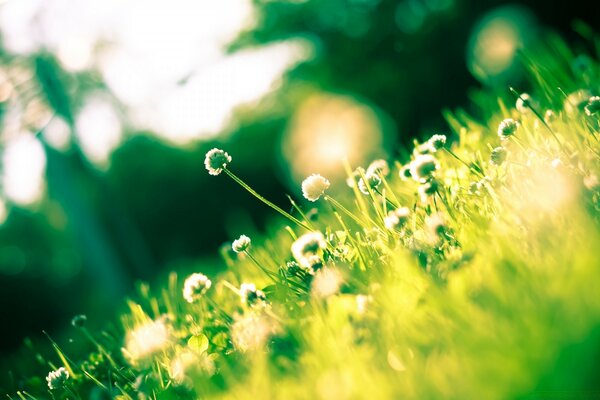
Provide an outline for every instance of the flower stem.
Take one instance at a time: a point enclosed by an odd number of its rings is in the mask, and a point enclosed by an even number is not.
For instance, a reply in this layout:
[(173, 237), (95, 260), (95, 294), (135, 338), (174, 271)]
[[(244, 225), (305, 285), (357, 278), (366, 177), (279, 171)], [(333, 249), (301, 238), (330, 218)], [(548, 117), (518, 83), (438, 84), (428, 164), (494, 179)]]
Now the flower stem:
[(254, 196), (261, 201), (285, 217), (293, 222), (309, 231), (311, 231), (310, 227), (301, 221), (291, 215), (265, 198), (259, 194), (227, 168), (223, 168), (226, 174), (232, 178), (236, 182)]

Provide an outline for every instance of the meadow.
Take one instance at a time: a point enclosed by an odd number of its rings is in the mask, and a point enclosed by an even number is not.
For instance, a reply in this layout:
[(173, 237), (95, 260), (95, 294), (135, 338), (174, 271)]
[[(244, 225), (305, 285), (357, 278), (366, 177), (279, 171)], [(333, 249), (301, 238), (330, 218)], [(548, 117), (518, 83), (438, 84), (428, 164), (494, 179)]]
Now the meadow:
[(88, 329), (85, 315), (73, 318), (73, 337), (92, 346), (88, 354), (70, 354), (50, 338), (55, 353), (48, 357), (38, 356), (36, 366), (19, 391), (7, 395), (12, 399), (185, 399), (206, 398), (265, 399), (301, 398), (320, 399), (392, 398), (421, 399), (600, 399), (600, 145), (600, 65), (597, 60), (600, 43), (591, 38), (591, 54), (575, 53), (554, 36), (544, 46), (526, 50), (520, 56), (530, 74), (527, 88), (506, 88), (503, 94), (484, 92), (472, 96), (477, 118), (461, 110), (445, 113), (449, 129), (445, 132), (432, 132), (401, 160), (376, 160), (365, 166), (345, 165), (348, 181), (333, 184), (317, 170), (302, 183), (303, 198), (291, 199), (287, 205), (274, 205), (240, 179), (235, 156), (225, 149), (213, 149), (197, 164), (216, 179), (231, 179), (240, 185), (240, 194), (254, 197), (280, 217), (267, 235), (243, 231), (221, 250), (227, 270), (210, 277), (201, 268), (190, 275), (173, 271), (161, 287), (140, 286), (138, 295), (127, 301), (127, 311), (102, 331)]

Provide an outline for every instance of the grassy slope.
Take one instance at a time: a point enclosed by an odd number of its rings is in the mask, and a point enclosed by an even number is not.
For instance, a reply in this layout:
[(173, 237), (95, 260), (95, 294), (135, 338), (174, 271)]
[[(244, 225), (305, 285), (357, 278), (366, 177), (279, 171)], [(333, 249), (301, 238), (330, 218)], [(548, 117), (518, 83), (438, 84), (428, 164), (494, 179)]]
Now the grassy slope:
[[(446, 150), (437, 150), (439, 193), (423, 201), (418, 197), (418, 182), (400, 180), (397, 164), (378, 189), (387, 199), (372, 191), (367, 197), (356, 190), (336, 186), (330, 194), (345, 206), (321, 198), (317, 220), (302, 220), (330, 238), (323, 254), (326, 269), (339, 271), (344, 281), (339, 293), (323, 298), (316, 297), (310, 280), (287, 269), (293, 237), (306, 231), (292, 223), (291, 230), (282, 229), (260, 244), (257, 237), (249, 251), (251, 257), (226, 255), (229, 271), (215, 278), (207, 295), (190, 305), (180, 296), (184, 279), (173, 274), (164, 290), (152, 294), (146, 287), (112, 334), (90, 333), (98, 343), (91, 355), (43, 361), (48, 370), (64, 364), (72, 372), (67, 387), (48, 392), (43, 376), (32, 377), (14, 398), (113, 398), (192, 398), (208, 396), (216, 398), (451, 398), (464, 399), (523, 398), (532, 393), (573, 396), (598, 387), (600, 343), (599, 189), (591, 177), (600, 175), (599, 116), (588, 116), (565, 100), (565, 94), (581, 89), (599, 93), (599, 63), (589, 61), (586, 68), (572, 72), (573, 57), (560, 41), (551, 40), (546, 48), (528, 54), (536, 110), (517, 111), (513, 105), (491, 97), (479, 97), (480, 105), (490, 117), (482, 124), (461, 113), (447, 116), (454, 133)], [(125, 357), (120, 347), (134, 348), (124, 334), (155, 319), (169, 331), (151, 354)], [(233, 289), (243, 282), (254, 282), (266, 292), (268, 307), (245, 307)], [(404, 229), (389, 231), (382, 220), (392, 204), (410, 207), (411, 217)], [(501, 143), (496, 133), (499, 122), (510, 116), (521, 121), (516, 134)], [(490, 150), (502, 144), (508, 151), (507, 160), (499, 166), (490, 163)], [(430, 231), (427, 220), (437, 213), (446, 223), (440, 236)], [(357, 311), (357, 294), (370, 296), (365, 313)], [(547, 127), (538, 115), (553, 109), (554, 115)], [(255, 263), (275, 273), (270, 279)]]

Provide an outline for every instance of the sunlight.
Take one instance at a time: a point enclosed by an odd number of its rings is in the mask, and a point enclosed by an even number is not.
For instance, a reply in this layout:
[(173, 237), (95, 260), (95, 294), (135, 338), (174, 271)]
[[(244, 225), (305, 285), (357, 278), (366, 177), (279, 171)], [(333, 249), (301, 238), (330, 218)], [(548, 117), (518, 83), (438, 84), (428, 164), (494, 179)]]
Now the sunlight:
[(4, 193), (8, 199), (18, 204), (25, 205), (34, 203), (41, 199), (44, 191), (44, 175), (46, 162), (46, 158), (44, 150), (40, 142), (30, 133), (24, 133), (12, 139), (7, 143), (2, 156), (2, 163), (3, 167), (2, 176), (2, 184)]

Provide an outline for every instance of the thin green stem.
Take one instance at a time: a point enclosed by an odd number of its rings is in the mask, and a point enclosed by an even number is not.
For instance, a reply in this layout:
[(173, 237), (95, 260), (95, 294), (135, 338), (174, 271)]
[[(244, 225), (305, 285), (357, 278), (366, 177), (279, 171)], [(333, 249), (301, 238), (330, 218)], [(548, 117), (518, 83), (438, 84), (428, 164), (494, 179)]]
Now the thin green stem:
[(249, 186), (232, 172), (226, 168), (223, 168), (226, 174), (232, 178), (236, 182), (254, 196), (261, 201), (285, 217), (293, 222), (309, 231), (311, 231), (310, 227), (301, 221), (291, 215), (265, 198), (259, 194), (253, 189)]

